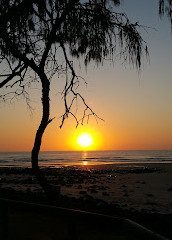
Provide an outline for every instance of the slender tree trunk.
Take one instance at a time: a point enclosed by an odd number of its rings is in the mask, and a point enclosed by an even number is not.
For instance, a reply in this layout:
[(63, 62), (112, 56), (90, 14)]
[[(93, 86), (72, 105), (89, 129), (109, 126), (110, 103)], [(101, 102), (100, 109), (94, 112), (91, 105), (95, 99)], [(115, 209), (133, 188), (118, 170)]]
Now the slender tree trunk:
[(32, 169), (34, 174), (39, 182), (50, 202), (56, 202), (59, 197), (59, 188), (56, 188), (56, 189), (51, 185), (50, 185), (41, 169), (39, 167), (38, 162), (38, 158), (42, 140), (43, 134), (47, 126), (51, 121), (49, 118), (50, 106), (49, 91), (50, 93), (50, 85), (49, 81), (44, 73), (43, 73), (39, 75), (41, 76), (40, 77), (42, 85), (42, 104), (43, 108), (42, 119), (38, 129), (36, 133), (34, 145), (32, 151), (31, 159), (32, 163)]

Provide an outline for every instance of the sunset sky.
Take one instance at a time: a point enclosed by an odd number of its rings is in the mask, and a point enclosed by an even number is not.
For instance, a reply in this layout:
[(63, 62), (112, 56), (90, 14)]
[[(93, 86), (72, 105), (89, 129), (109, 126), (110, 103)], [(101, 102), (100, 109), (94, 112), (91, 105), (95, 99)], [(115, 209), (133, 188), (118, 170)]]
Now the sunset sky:
[[(142, 70), (139, 72), (127, 63), (123, 64), (118, 60), (113, 63), (106, 61), (103, 66), (97, 68), (96, 64), (92, 63), (88, 66), (87, 70), (79, 68), (79, 62), (75, 61), (76, 70), (78, 74), (83, 76), (88, 83), (87, 88), (81, 84), (80, 89), (88, 104), (104, 121), (100, 121), (96, 122), (94, 118), (90, 119), (89, 123), (76, 129), (76, 123), (72, 117), (66, 120), (62, 129), (59, 128), (60, 124), (60, 117), (64, 109), (64, 105), (59, 92), (62, 88), (64, 81), (62, 78), (52, 82), (51, 103), (51, 117), (56, 117), (50, 125), (48, 126), (44, 135), (41, 149), (42, 151), (75, 150), (83, 150), (77, 144), (77, 137), (82, 132), (90, 133), (93, 137), (94, 143), (87, 150), (111, 150), (164, 149), (172, 149), (172, 38), (170, 24), (165, 17), (161, 20), (158, 15), (158, 1), (152, 0), (147, 1), (137, 0), (128, 0), (123, 2), (118, 11), (125, 11), (130, 19), (146, 26), (152, 27), (141, 33), (148, 45), (150, 57), (150, 63), (144, 59)], [(0, 108), (1, 115), (0, 134), (0, 151), (31, 151), (33, 145), (35, 134), (41, 118), (41, 112), (40, 93), (39, 86), (37, 88), (30, 89), (31, 103), (34, 109), (32, 112), (28, 109), (24, 100), (14, 101), (10, 104), (5, 104), (1, 103)], [(78, 112), (84, 107), (78, 101)]]

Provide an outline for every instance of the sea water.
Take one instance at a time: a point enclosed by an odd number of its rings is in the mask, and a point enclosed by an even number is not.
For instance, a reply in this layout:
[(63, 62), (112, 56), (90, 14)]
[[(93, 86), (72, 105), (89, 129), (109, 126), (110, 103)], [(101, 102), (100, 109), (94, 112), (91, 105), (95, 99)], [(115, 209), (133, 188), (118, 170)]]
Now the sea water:
[[(65, 166), (84, 165), (107, 164), (112, 164), (119, 163), (123, 164), (136, 163), (172, 163), (172, 150), (136, 150), (138, 151), (132, 150), (117, 150), (115, 151), (56, 151), (40, 152), (39, 157), (39, 165), (43, 167), (60, 167)], [(31, 167), (31, 152), (0, 152), (0, 167)]]

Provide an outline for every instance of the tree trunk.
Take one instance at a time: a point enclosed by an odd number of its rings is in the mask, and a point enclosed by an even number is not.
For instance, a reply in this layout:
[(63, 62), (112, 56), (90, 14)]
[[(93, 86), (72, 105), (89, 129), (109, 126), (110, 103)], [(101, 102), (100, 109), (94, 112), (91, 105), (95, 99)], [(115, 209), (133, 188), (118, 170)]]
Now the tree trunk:
[(49, 100), (50, 85), (49, 81), (47, 77), (44, 73), (41, 73), (40, 76), (41, 81), (42, 85), (42, 104), (43, 108), (42, 119), (38, 129), (36, 133), (34, 145), (32, 151), (31, 158), (32, 164), (32, 168), (33, 172), (37, 179), (39, 183), (43, 189), (44, 190), (49, 202), (56, 202), (59, 197), (60, 191), (59, 193), (59, 189), (57, 186), (56, 188), (51, 185), (50, 185), (41, 169), (39, 167), (38, 162), (38, 158), (42, 140), (43, 134), (47, 126), (51, 121), (49, 118), (50, 106), (49, 107), (50, 98)]

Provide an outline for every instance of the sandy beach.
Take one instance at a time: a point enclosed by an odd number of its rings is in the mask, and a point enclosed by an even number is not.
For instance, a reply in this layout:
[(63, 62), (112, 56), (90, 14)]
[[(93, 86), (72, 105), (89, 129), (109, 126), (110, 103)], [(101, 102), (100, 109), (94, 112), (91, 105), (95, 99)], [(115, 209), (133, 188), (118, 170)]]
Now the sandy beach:
[[(63, 167), (58, 169), (54, 168), (44, 168), (43, 170), (45, 173), (48, 180), (54, 185), (60, 186), (61, 198), (59, 205), (77, 209), (87, 210), (95, 212), (102, 212), (107, 214), (116, 215), (127, 217), (140, 221), (141, 224), (149, 225), (149, 221), (147, 219), (151, 220), (150, 216), (157, 219), (157, 228), (164, 233), (169, 237), (171, 231), (169, 225), (166, 230), (164, 228), (172, 219), (172, 164), (147, 164), (141, 163), (136, 164), (115, 164), (97, 165), (91, 166), (87, 165), (68, 167)], [(44, 193), (32, 173), (31, 169), (13, 168), (0, 168), (0, 197), (2, 198), (19, 199), (27, 201), (31, 201), (46, 202)], [(164, 226), (162, 230), (158, 225)], [(167, 222), (163, 224), (165, 218)], [(139, 216), (145, 217), (140, 219)]]
[[(59, 185), (61, 189), (61, 195), (71, 197), (89, 199), (87, 198), (99, 199), (109, 203), (118, 204), (120, 207), (131, 210), (135, 210), (147, 212), (172, 213), (172, 164), (164, 164), (159, 164), (119, 164), (111, 165), (109, 164), (103, 165), (67, 167), (56, 169), (52, 169), (48, 168), (44, 169), (45, 174), (50, 182), (55, 185)], [(0, 170), (0, 188), (8, 190), (12, 189), (25, 192), (42, 193), (42, 190), (36, 182), (36, 180), (29, 169), (24, 170), (11, 168), (7, 169), (2, 167)]]

